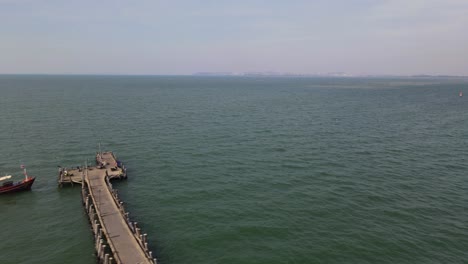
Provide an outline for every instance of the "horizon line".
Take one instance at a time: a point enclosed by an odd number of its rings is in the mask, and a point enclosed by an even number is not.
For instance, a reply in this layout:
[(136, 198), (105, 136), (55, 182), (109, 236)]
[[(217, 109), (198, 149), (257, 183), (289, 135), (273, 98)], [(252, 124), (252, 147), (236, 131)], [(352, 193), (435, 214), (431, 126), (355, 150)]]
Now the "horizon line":
[(410, 75), (388, 74), (359, 74), (353, 75), (343, 74), (345, 75), (338, 74), (334, 75), (333, 73), (329, 74), (306, 74), (284, 73), (253, 72), (238, 73), (216, 72), (195, 72), (197, 73), (185, 74), (143, 74), (109, 73), (0, 73), (0, 76), (116, 76), (114, 77), (123, 76), (127, 76), (166, 77), (239, 77), (280, 77), (289, 78), (293, 77), (300, 78), (314, 77), (321, 78), (379, 78), (385, 77), (389, 78), (393, 77), (408, 78), (428, 78), (432, 77), (441, 78), (468, 78), (468, 75), (458, 75), (436, 74), (414, 74)]

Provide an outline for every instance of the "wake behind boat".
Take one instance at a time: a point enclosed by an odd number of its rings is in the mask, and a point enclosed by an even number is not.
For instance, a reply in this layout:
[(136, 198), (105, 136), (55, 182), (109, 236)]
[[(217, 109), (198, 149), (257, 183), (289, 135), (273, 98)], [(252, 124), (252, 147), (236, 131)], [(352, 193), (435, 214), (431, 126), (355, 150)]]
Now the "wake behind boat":
[(23, 174), (24, 172), (25, 179), (17, 182), (12, 181), (4, 181), (10, 179), (11, 175), (0, 177), (0, 184), (3, 180), (4, 182), (0, 186), (0, 194), (3, 194), (16, 192), (30, 190), (35, 180), (35, 177), (32, 177), (28, 176), (25, 167), (22, 165), (21, 167), (24, 169)]

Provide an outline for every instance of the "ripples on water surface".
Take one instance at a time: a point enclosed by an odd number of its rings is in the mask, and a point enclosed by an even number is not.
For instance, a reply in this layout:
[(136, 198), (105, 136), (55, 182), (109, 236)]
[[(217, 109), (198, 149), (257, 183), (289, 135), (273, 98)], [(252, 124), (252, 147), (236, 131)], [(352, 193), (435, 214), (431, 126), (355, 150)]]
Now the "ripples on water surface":
[(27, 76), (0, 76), (0, 163), (1, 173), (19, 173), (19, 163), (27, 164), (30, 173), (38, 177), (32, 192), (0, 197), (0, 263), (94, 263), (92, 235), (81, 206), (79, 188), (56, 189), (57, 165), (75, 166), (92, 159), (98, 142), (116, 153), (129, 167), (129, 181), (115, 184), (120, 190), (134, 219), (141, 224), (162, 263), (466, 263), (468, 256), (468, 192), (467, 183), (468, 97), (457, 97), (460, 89), (468, 91), (468, 81), (460, 79), (376, 79), (173, 77)]

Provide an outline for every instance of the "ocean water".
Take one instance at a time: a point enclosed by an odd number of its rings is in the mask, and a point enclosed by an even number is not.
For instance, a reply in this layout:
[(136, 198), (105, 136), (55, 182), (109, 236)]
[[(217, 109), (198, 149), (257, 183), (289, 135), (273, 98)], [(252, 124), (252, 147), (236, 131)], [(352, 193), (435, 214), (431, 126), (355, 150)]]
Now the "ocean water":
[(20, 164), (26, 164), (30, 175), (38, 177), (32, 191), (0, 197), (0, 263), (95, 263), (92, 234), (81, 204), (79, 187), (57, 188), (57, 166), (76, 166), (92, 160), (99, 141), (105, 150), (112, 150), (128, 167), (129, 180), (115, 183), (127, 205), (131, 218), (139, 223), (148, 235), (150, 245), (162, 264), (208, 263), (467, 263), (468, 259), (468, 96), (458, 97), (460, 89), (468, 95), (468, 80), (435, 78), (275, 78), (144, 76), (24, 76), (0, 75), (0, 174), (12, 173), (21, 178)]

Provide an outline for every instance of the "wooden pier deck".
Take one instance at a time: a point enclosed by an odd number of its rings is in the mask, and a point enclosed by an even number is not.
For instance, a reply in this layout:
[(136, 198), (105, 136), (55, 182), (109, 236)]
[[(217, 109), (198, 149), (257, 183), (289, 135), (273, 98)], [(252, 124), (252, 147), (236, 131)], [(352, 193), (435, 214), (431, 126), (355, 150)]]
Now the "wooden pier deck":
[(130, 222), (129, 213), (125, 211), (123, 204), (119, 199), (117, 190), (113, 189), (110, 180), (117, 178), (126, 178), (126, 171), (124, 166), (118, 163), (112, 152), (105, 152), (96, 154), (97, 167), (79, 168), (71, 170), (61, 169), (59, 172), (59, 185), (70, 183), (80, 183), (82, 186), (82, 196), (84, 206), (90, 220), (95, 237), (97, 257), (99, 262), (107, 264), (114, 263), (139, 263), (144, 264), (148, 263), (155, 264), (158, 263), (149, 250), (146, 238), (146, 234), (142, 234), (136, 223)]

